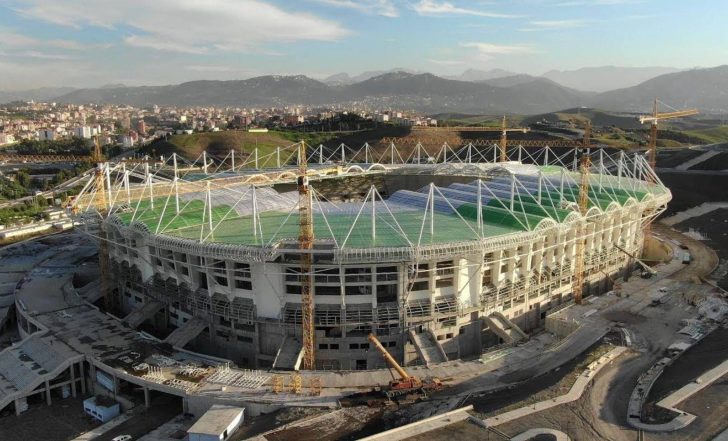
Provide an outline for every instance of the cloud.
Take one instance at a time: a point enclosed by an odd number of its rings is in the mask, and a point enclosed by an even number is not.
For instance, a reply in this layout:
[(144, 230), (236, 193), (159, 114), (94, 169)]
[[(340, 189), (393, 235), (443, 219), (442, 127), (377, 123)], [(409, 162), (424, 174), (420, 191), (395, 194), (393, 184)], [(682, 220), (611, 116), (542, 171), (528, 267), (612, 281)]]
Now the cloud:
[[(36, 57), (12, 58), (0, 58), (0, 69), (3, 79), (0, 89), (9, 90), (19, 90), (47, 86), (56, 86), (68, 84), (75, 84), (88, 86), (90, 77), (101, 84), (95, 67), (82, 60), (52, 60)], [(53, 75), (48, 74), (53, 71)]]
[(421, 0), (411, 7), (420, 15), (427, 16), (460, 15), (465, 15), (495, 18), (517, 18), (517, 16), (490, 12), (482, 10), (459, 7), (452, 3), (447, 1), (427, 0)]
[(232, 73), (248, 75), (261, 75), (260, 71), (255, 69), (245, 68), (240, 68), (227, 65), (206, 65), (199, 64), (195, 65), (185, 65), (184, 69), (194, 72), (217, 73)]
[(209, 52), (209, 48), (187, 43), (182, 43), (159, 36), (131, 35), (124, 38), (124, 42), (128, 45), (138, 47), (166, 51), (170, 51), (191, 54), (204, 54)]
[(554, 6), (562, 7), (579, 6), (605, 6), (618, 5), (629, 4), (642, 3), (642, 0), (570, 0), (559, 2), (554, 4)]
[(451, 66), (464, 65), (466, 61), (460, 60), (454, 60), (432, 59), (427, 59), (428, 62), (434, 64), (444, 66)]
[(78, 57), (74, 57), (60, 54), (43, 52), (41, 51), (24, 51), (19, 53), (11, 54), (11, 56), (33, 58), (45, 60), (64, 60), (69, 61), (78, 59)]
[(366, 14), (373, 14), (393, 18), (399, 16), (399, 11), (391, 1), (392, 0), (372, 0), (368, 1), (346, 0), (315, 0), (316, 2), (336, 7), (353, 9)]
[(260, 0), (156, 0), (152, 2), (145, 0), (96, 0), (90, 8), (87, 0), (18, 0), (16, 10), (25, 17), (77, 28), (92, 26), (114, 29), (120, 28), (129, 29), (124, 40), (128, 45), (182, 53), (197, 54), (220, 51), (251, 52), (270, 42), (288, 42), (304, 40), (335, 41), (350, 33), (337, 23), (319, 18), (310, 14), (288, 11)]
[(522, 54), (535, 52), (530, 46), (512, 45), (504, 45), (476, 42), (471, 42), (467, 43), (461, 43), (460, 47), (476, 49), (478, 53), (489, 56), (494, 55), (499, 55)]
[(47, 48), (49, 47), (53, 48), (73, 50), (82, 50), (91, 47), (91, 45), (87, 45), (74, 40), (55, 39), (49, 40), (42, 40), (19, 33), (13, 29), (4, 28), (0, 28), (0, 47), (25, 49), (38, 47)]
[(587, 25), (589, 21), (583, 20), (537, 20), (535, 21), (529, 21), (526, 27), (518, 29), (520, 31), (542, 31), (559, 30), (583, 27)]

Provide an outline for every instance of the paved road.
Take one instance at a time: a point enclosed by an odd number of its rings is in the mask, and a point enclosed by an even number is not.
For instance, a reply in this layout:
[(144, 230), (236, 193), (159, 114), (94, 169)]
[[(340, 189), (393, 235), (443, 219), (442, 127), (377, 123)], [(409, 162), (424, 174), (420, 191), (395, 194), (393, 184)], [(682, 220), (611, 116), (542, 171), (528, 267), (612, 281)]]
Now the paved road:
[(167, 396), (160, 396), (153, 400), (151, 409), (138, 409), (136, 414), (131, 418), (101, 436), (97, 437), (94, 441), (110, 441), (117, 436), (127, 434), (132, 435), (133, 439), (137, 439), (163, 424), (182, 412), (181, 399)]

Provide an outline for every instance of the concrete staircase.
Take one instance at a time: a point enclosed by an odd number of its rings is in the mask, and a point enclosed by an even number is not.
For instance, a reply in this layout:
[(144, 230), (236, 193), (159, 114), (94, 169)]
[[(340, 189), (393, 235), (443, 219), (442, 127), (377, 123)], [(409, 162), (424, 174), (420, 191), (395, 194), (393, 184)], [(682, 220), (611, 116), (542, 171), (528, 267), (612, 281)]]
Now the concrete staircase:
[(101, 287), (101, 280), (95, 280), (78, 289), (77, 290), (78, 294), (88, 302), (90, 303), (94, 303), (100, 299), (103, 295), (103, 291)]
[(295, 337), (286, 337), (283, 342), (273, 363), (273, 368), (281, 370), (299, 370), (303, 357), (303, 347), (302, 342)]
[(706, 161), (723, 152), (719, 151), (708, 151), (702, 154), (675, 167), (678, 170), (687, 170), (694, 166)]
[(500, 312), (496, 312), (484, 318), (489, 328), (505, 342), (503, 343), (514, 343), (523, 340), (528, 340), (528, 335)]
[(136, 328), (142, 324), (145, 321), (151, 318), (159, 311), (164, 307), (164, 304), (158, 301), (154, 300), (145, 304), (140, 308), (133, 311), (126, 316), (123, 320), (126, 323), (132, 328)]
[(169, 344), (177, 348), (183, 348), (188, 343), (199, 335), (208, 325), (205, 321), (197, 317), (194, 317), (168, 335), (164, 342)]
[(446, 354), (441, 346), (431, 331), (427, 330), (418, 334), (412, 330), (410, 332), (410, 338), (416, 349), (418, 354), (426, 366), (430, 366), (432, 364), (440, 363), (448, 361)]

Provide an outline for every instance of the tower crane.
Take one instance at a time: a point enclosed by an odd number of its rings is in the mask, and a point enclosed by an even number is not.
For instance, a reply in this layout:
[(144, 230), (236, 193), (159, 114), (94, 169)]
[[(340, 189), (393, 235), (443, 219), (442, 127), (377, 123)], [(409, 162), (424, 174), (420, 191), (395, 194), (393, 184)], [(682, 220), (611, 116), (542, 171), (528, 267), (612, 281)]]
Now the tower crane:
[(313, 258), (311, 254), (314, 239), (312, 195), (307, 174), (307, 155), (305, 142), (301, 141), (299, 145), (299, 166), (297, 182), (299, 197), (299, 248), (302, 252), (300, 256), (300, 272), (301, 294), (303, 353), (303, 368), (307, 370), (315, 370), (314, 336), (315, 332), (314, 321), (314, 311), (312, 262)]
[[(586, 220), (581, 228), (581, 232), (576, 237), (576, 243), (573, 287), (572, 287), (575, 303), (581, 305), (584, 281), (584, 266), (586, 242), (586, 232), (587, 234)], [(589, 195), (589, 170), (591, 166), (591, 160), (588, 154), (584, 151), (581, 158), (581, 177), (579, 191), (579, 210), (583, 217), (586, 215), (588, 209)]]
[[(677, 118), (694, 115), (698, 114), (698, 110), (693, 108), (680, 111), (668, 112), (658, 112), (658, 101), (656, 98), (653, 103), (653, 110), (651, 115), (642, 115), (638, 118), (641, 124), (650, 123), (650, 131), (648, 145), (648, 162), (651, 169), (656, 175), (656, 148), (658, 128), (658, 122), (664, 120)], [(643, 230), (643, 236), (645, 243), (650, 235), (650, 224), (646, 223)], [(652, 180), (652, 175), (649, 175), (647, 179)]]
[(656, 148), (657, 136), (658, 122), (664, 120), (677, 118), (699, 114), (698, 109), (688, 109), (680, 111), (668, 112), (658, 112), (658, 100), (655, 98), (653, 105), (653, 110), (651, 115), (643, 115), (639, 116), (640, 124), (651, 123), (648, 146), (648, 161), (650, 166), (654, 171), (656, 163)]

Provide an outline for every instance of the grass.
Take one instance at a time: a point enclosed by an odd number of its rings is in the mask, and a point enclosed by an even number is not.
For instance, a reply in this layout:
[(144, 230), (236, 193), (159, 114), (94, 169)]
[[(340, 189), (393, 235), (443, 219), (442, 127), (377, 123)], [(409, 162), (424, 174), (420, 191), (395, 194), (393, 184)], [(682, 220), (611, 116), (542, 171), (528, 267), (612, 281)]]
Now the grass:
[(728, 142), (728, 125), (723, 125), (705, 129), (693, 130), (688, 130), (682, 131), (686, 134), (690, 136), (698, 139), (706, 143), (717, 143)]
[[(195, 133), (188, 135), (173, 135), (166, 141), (159, 141), (146, 147), (143, 153), (168, 156), (174, 152), (186, 158), (193, 160), (199, 157), (205, 149), (212, 157), (223, 158), (233, 149), (239, 154), (252, 154), (257, 146), (259, 156), (272, 155), (278, 147), (286, 147), (303, 140), (313, 147), (323, 144), (332, 147), (343, 143), (356, 148), (367, 142), (381, 153), (387, 146), (376, 146), (383, 137), (415, 136), (428, 147), (439, 146), (446, 141), (450, 142), (455, 133), (433, 132), (411, 134), (408, 128), (388, 126), (378, 128), (359, 132), (307, 132), (272, 131), (265, 133), (252, 133), (241, 130)], [(635, 123), (629, 118), (610, 115), (604, 112), (594, 111), (585, 111), (581, 113), (565, 111), (551, 114), (545, 114), (562, 121), (581, 120), (592, 117), (595, 125), (614, 123), (628, 124), (623, 128), (620, 124), (607, 133), (594, 130), (594, 142), (602, 143), (612, 147), (622, 148), (646, 143), (646, 132), (642, 126), (636, 125), (642, 130), (633, 132)], [(669, 136), (668, 130), (663, 130), (664, 137), (658, 139), (658, 147), (677, 147), (688, 144), (728, 142), (728, 125), (708, 126), (704, 125), (672, 130), (673, 136)], [(492, 116), (451, 114), (440, 120), (443, 125), (479, 126), (498, 127), (501, 120)], [(539, 119), (535, 117), (509, 116), (508, 123), (510, 127), (517, 127)], [(412, 146), (403, 144), (399, 146), (405, 156), (411, 152)], [(493, 133), (493, 139), (497, 139), (497, 133)]]
[(151, 144), (144, 149), (144, 153), (153, 153), (157, 155), (168, 155), (175, 153), (189, 159), (198, 158), (205, 150), (214, 157), (224, 158), (233, 148), (237, 153), (252, 154), (257, 147), (260, 156), (273, 153), (277, 147), (286, 147), (303, 140), (312, 145), (317, 145), (331, 140), (335, 135), (328, 133), (307, 133), (272, 131), (265, 133), (255, 133), (239, 130), (194, 133), (187, 135), (173, 135), (167, 140)]

